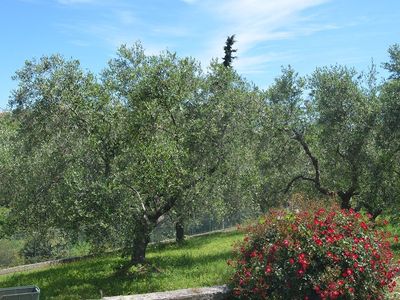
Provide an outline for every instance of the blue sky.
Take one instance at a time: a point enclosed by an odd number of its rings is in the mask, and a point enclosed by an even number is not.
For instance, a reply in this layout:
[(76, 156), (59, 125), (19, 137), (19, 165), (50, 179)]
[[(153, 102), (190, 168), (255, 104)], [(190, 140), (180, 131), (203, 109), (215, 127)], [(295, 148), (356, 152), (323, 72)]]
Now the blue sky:
[(317, 66), (331, 65), (337, 63), (353, 66), (360, 70), (367, 70), (372, 58), (378, 66), (387, 60), (387, 49), (391, 44), (400, 43), (400, 1), (393, 0), (204, 0), (1, 0), (0, 8), (0, 109), (6, 109), (10, 92), (17, 84), (10, 79), (15, 71), (23, 66), (25, 60), (58, 52), (66, 57), (79, 59), (83, 67), (97, 73), (106, 66), (108, 60), (114, 56), (119, 45), (140, 40), (150, 55), (165, 49), (177, 52), (179, 56), (191, 56), (200, 60), (204, 68), (212, 57), (223, 57), (223, 45), (228, 35), (236, 34), (238, 58), (233, 64), (239, 73), (262, 88), (266, 88), (280, 72), (281, 66), (290, 64), (302, 75), (310, 74)]

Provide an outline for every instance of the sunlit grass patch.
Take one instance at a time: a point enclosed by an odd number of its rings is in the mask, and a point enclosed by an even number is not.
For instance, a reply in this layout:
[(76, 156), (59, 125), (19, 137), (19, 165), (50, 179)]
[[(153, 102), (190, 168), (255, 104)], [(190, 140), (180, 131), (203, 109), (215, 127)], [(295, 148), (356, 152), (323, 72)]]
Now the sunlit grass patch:
[(189, 239), (180, 245), (174, 243), (150, 246), (147, 256), (148, 263), (144, 266), (134, 267), (130, 269), (128, 274), (122, 275), (116, 272), (117, 268), (126, 261), (117, 254), (109, 254), (76, 262), (51, 267), (46, 269), (0, 276), (0, 287), (5, 287), (29, 285), (38, 285), (41, 290), (40, 299), (98, 299), (102, 296), (107, 296), (127, 294), (134, 294), (194, 287), (199, 287), (223, 284), (227, 282), (231, 271), (225, 262), (232, 256), (232, 244), (243, 237), (243, 233), (235, 232), (219, 233)]

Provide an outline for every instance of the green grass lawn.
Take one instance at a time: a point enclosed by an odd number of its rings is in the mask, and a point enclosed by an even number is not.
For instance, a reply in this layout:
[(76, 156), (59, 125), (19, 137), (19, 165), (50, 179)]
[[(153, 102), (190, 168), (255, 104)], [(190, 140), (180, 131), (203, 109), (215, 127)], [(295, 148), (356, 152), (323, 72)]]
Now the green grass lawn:
[[(147, 267), (132, 269), (130, 275), (117, 275), (115, 269), (126, 261), (117, 254), (109, 254), (72, 263), (64, 264), (33, 271), (17, 273), (10, 275), (0, 275), (0, 287), (6, 287), (30, 285), (37, 285), (41, 288), (40, 299), (98, 299), (104, 296), (135, 294), (159, 291), (172, 290), (184, 288), (209, 286), (226, 284), (232, 271), (227, 265), (227, 261), (232, 255), (232, 245), (243, 238), (243, 233), (234, 231), (232, 232), (218, 233), (189, 239), (180, 246), (174, 243), (150, 246), (147, 256), (149, 263)], [(400, 279), (399, 286), (391, 299), (397, 299), (400, 295)], [(400, 247), (394, 247), (396, 260), (400, 258)]]
[(243, 238), (243, 233), (234, 232), (220, 233), (188, 239), (183, 245), (169, 244), (150, 247), (147, 256), (150, 266), (132, 270), (131, 275), (117, 275), (115, 269), (126, 261), (115, 254), (110, 254), (77, 262), (55, 266), (49, 268), (27, 272), (0, 276), (0, 287), (5, 287), (29, 285), (37, 285), (41, 288), (40, 299), (98, 299), (104, 296), (144, 293), (194, 287), (212, 286), (226, 283), (231, 271), (225, 262), (232, 256), (232, 244)]

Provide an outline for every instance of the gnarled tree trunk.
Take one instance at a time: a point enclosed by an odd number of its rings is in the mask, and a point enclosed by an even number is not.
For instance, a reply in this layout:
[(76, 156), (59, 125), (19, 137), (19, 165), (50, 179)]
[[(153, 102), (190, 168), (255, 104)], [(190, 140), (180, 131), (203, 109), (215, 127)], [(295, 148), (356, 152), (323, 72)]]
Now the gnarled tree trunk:
[(150, 241), (150, 238), (151, 230), (147, 224), (143, 224), (138, 225), (135, 231), (135, 235), (133, 239), (132, 246), (132, 250), (130, 264), (132, 265), (143, 264), (145, 260), (147, 247)]
[(146, 252), (147, 246), (149, 242), (149, 239), (143, 236), (139, 236), (141, 237), (135, 237), (133, 244), (133, 249), (131, 257), (131, 264), (133, 265), (140, 264), (144, 263), (145, 259)]
[(341, 200), (341, 208), (344, 209), (350, 209), (351, 207), (350, 201), (353, 195), (353, 193), (349, 192), (338, 192), (338, 195)]
[(182, 219), (180, 217), (177, 222), (176, 220), (175, 226), (176, 236), (176, 240), (178, 243), (183, 241), (184, 239), (184, 224)]
[[(133, 265), (142, 264), (145, 262), (146, 254), (147, 247), (150, 241), (150, 236), (152, 232), (164, 219), (166, 213), (171, 210), (174, 205), (176, 201), (176, 197), (171, 196), (161, 205), (155, 209), (151, 210), (146, 208), (145, 204), (142, 202), (143, 211), (141, 216), (135, 220), (135, 227), (133, 231), (133, 235), (132, 239), (131, 244), (132, 249), (130, 250), (131, 258), (128, 267)], [(159, 196), (156, 196), (155, 199), (159, 200)]]

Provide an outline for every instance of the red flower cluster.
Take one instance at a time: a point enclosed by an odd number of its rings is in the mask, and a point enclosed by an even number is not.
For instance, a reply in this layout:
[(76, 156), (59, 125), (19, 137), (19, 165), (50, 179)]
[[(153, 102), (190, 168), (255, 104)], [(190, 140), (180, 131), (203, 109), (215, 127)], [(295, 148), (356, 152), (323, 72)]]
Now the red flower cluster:
[(392, 261), (393, 256), (390, 247), (389, 234), (374, 229), (369, 217), (352, 210), (341, 210), (334, 206), (331, 210), (319, 209), (314, 212), (304, 212), (294, 213), (287, 211), (272, 211), (258, 224), (248, 228), (248, 234), (243, 243), (237, 246), (238, 259), (230, 264), (236, 269), (231, 284), (234, 296), (239, 299), (264, 299), (268, 298), (291, 299), (382, 299), (387, 292), (393, 291), (395, 285), (394, 276), (400, 269)]

